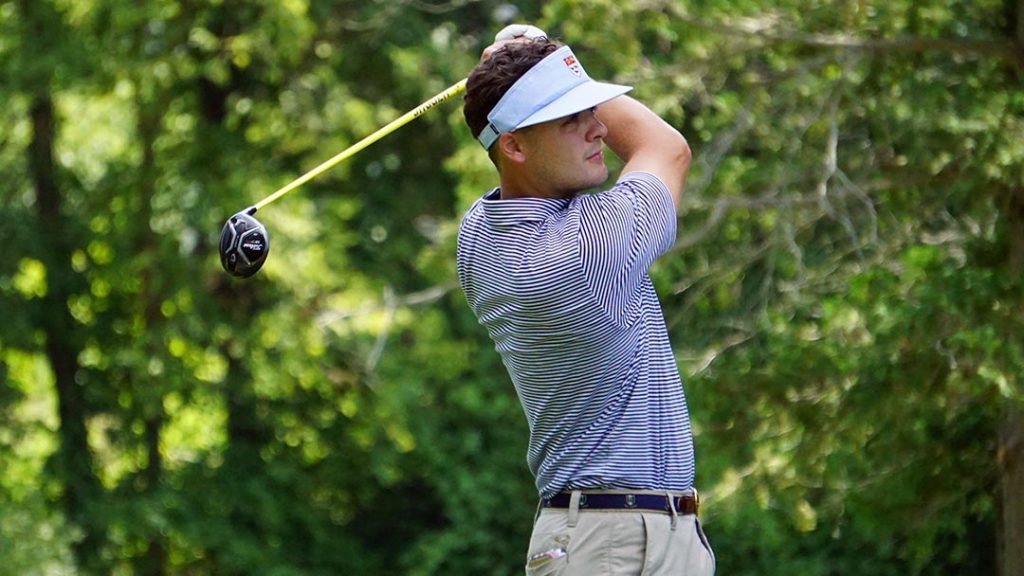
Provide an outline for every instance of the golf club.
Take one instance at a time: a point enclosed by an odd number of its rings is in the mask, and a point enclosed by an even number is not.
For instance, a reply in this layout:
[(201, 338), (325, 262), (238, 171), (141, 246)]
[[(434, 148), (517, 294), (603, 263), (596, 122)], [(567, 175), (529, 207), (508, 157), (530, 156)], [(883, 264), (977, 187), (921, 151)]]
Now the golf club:
[(463, 79), (314, 168), (252, 206), (235, 214), (228, 219), (221, 232), (219, 250), (222, 266), (231, 275), (243, 278), (251, 277), (261, 268), (269, 252), (269, 236), (265, 227), (253, 216), (257, 211), (352, 156), (448, 99), (463, 92), (466, 87), (466, 79)]

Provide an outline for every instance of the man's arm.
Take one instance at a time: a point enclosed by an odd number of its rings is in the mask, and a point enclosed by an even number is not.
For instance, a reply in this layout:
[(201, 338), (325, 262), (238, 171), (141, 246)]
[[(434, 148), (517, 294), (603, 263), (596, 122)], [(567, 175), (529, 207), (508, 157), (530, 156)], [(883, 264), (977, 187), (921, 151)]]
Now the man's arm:
[(691, 151), (685, 138), (671, 126), (638, 101), (628, 96), (621, 96), (597, 106), (597, 117), (609, 129), (605, 141), (611, 150), (625, 162), (623, 174), (633, 171), (645, 171), (656, 175), (665, 183), (677, 209), (691, 158)]

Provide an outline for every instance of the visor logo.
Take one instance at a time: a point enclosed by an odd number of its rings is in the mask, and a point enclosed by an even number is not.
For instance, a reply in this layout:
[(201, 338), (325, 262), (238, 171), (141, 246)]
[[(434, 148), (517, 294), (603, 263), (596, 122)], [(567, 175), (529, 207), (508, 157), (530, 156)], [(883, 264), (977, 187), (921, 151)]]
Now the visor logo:
[(582, 69), (580, 65), (576, 59), (572, 54), (562, 59), (567, 68), (577, 77), (581, 77), (582, 73)]

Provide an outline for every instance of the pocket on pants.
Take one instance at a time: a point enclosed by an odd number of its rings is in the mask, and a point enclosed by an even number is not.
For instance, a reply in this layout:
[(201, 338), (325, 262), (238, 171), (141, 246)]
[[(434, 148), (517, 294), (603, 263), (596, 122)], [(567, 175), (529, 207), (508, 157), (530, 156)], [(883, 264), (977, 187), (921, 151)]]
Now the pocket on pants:
[(572, 528), (567, 525), (567, 516), (563, 514), (541, 514), (536, 518), (528, 549), (525, 566), (526, 576), (556, 576), (565, 572), (567, 568)]
[(714, 571), (716, 561), (714, 553), (699, 520), (695, 520), (695, 527), (699, 540), (710, 556), (712, 564), (712, 571)]
[(567, 564), (567, 549), (563, 546), (557, 545), (550, 548), (537, 551), (531, 551), (528, 557), (525, 569), (526, 576), (555, 576), (561, 573), (565, 568)]

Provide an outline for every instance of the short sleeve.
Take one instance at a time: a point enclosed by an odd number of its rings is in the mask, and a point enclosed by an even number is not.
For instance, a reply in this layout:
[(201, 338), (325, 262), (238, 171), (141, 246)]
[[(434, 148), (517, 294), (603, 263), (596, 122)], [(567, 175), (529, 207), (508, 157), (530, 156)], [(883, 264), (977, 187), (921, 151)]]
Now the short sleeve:
[(676, 216), (674, 204), (666, 185), (655, 175), (644, 172), (633, 172), (623, 176), (612, 189), (595, 194), (578, 196), (576, 201), (579, 212), (579, 242), (581, 265), (594, 295), (611, 315), (621, 321), (628, 321), (629, 310), (638, 298), (638, 291), (647, 276), (647, 271), (656, 258), (672, 247), (676, 232)]

